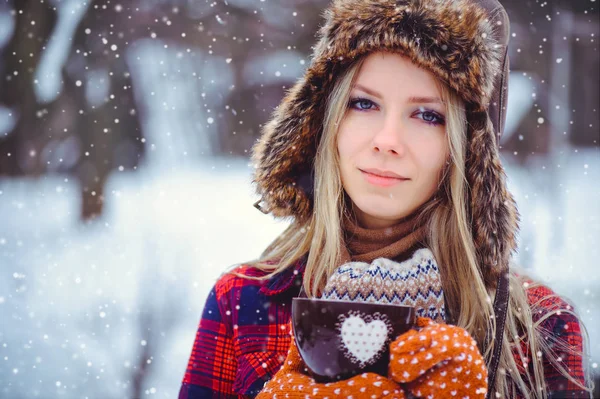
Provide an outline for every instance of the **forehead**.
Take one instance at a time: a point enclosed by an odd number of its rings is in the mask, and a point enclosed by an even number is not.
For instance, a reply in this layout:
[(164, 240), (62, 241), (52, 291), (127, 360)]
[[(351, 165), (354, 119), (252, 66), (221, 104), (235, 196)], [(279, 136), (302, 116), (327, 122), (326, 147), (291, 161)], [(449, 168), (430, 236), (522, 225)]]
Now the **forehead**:
[(441, 96), (440, 84), (432, 73), (416, 65), (408, 58), (398, 53), (384, 52), (375, 52), (366, 56), (358, 72), (355, 83), (364, 86), (374, 89), (383, 94), (409, 96)]

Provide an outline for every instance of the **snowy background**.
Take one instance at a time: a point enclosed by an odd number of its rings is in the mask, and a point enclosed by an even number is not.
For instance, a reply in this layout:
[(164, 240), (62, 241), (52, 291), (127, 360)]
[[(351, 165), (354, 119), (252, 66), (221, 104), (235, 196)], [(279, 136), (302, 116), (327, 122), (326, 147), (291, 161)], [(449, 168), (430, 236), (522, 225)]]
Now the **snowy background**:
[[(308, 64), (307, 45), (294, 44), (295, 36), (280, 36), (292, 20), (297, 28), (315, 18), (307, 10), (324, 6), (325, 2), (230, 1), (227, 5), (200, 2), (174, 11), (176, 1), (135, 3), (166, 18), (159, 21), (161, 26), (185, 11), (196, 31), (206, 35), (210, 21), (227, 32), (235, 29), (225, 6), (260, 16), (261, 27), (245, 26), (262, 48), (258, 55), (247, 54), (242, 67), (229, 54), (213, 54), (219, 45), (162, 41), (151, 35), (162, 30), (155, 26), (121, 53), (122, 39), (113, 51), (110, 36), (94, 62), (81, 64), (70, 44), (84, 27), (79, 23), (105, 6), (135, 15), (134, 6), (119, 6), (109, 2), (55, 1), (57, 20), (34, 72), (36, 101), (51, 115), (56, 102), (63, 114), (69, 113), (69, 84), (80, 89), (90, 113), (121, 94), (110, 85), (114, 65), (100, 62), (109, 55), (125, 62), (140, 120), (140, 133), (132, 139), (142, 148), (136, 162), (127, 164), (127, 154), (136, 154), (135, 145), (117, 145), (102, 187), (102, 206), (93, 215), (85, 211), (89, 195), (81, 192), (86, 181), (77, 166), (86, 156), (86, 136), (91, 130), (64, 127), (77, 134), (60, 136), (66, 116), (32, 121), (46, 139), (27, 135), (33, 150), (25, 150), (18, 174), (0, 170), (0, 398), (85, 398), (176, 397), (207, 293), (225, 267), (255, 258), (287, 225), (264, 215), (252, 206), (255, 199), (247, 153), (258, 130), (250, 109), (233, 105), (237, 100), (226, 93), (235, 92), (244, 99), (248, 93), (235, 85), (241, 80), (268, 98), (252, 97), (263, 121), (284, 92), (267, 88), (290, 85)], [(570, 9), (549, 10), (535, 6), (550, 35), (538, 32), (535, 43), (526, 43), (529, 16), (515, 15), (508, 118), (502, 154), (522, 218), (518, 262), (531, 273), (574, 302), (589, 332), (591, 357), (587, 365), (597, 374), (600, 357), (600, 140), (597, 99), (578, 108), (577, 97), (587, 94), (560, 91), (581, 71), (598, 70), (597, 57), (585, 64), (578, 62), (578, 47), (565, 47), (561, 37), (573, 34), (573, 44), (585, 40), (597, 54), (597, 21), (585, 35), (573, 32), (594, 8)], [(15, 156), (3, 147), (3, 136), (8, 144), (20, 113), (17, 106), (0, 105), (0, 165), (10, 165)], [(9, 42), (22, 1), (0, 6), (0, 49)], [(520, 54), (528, 45), (551, 61), (537, 74)], [(227, 143), (220, 142), (224, 125), (231, 134)], [(118, 132), (113, 116), (103, 123)], [(585, 135), (573, 131), (575, 125), (587, 128)], [(175, 27), (177, 38), (185, 37), (183, 28)], [(3, 78), (16, 71), (0, 70)], [(550, 84), (545, 84), (546, 75), (553, 77)], [(76, 118), (78, 103), (70, 116)]]

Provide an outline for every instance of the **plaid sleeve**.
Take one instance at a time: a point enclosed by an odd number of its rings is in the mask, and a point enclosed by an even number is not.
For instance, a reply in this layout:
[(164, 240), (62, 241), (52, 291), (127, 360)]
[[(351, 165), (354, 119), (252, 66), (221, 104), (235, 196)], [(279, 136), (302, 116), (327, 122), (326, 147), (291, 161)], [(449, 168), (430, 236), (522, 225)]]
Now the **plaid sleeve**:
[(236, 301), (234, 308), (238, 310), (235, 314), (234, 322), (237, 326), (235, 343), (236, 351), (239, 355), (238, 360), (238, 367), (234, 391), (253, 397), (261, 391), (264, 385), (281, 367), (287, 355), (291, 341), (289, 324), (291, 300), (280, 297), (266, 297), (261, 294), (259, 286), (251, 285), (246, 285), (239, 291), (239, 297), (231, 299)]
[[(292, 293), (281, 292), (269, 295), (270, 291), (265, 289), (266, 281), (243, 278), (230, 274), (226, 274), (220, 278), (208, 296), (180, 391), (179, 399), (215, 399), (252, 398), (260, 392), (265, 384), (281, 367), (286, 356), (291, 341), (289, 324)], [(242, 266), (235, 271), (249, 275), (258, 275), (255, 270)]]
[[(561, 310), (570, 310), (574, 308), (548, 288), (544, 286), (529, 290), (528, 294), (534, 315), (534, 320), (539, 320), (543, 315), (552, 314), (541, 323), (542, 329), (557, 361), (568, 373), (571, 377), (582, 385), (586, 386), (585, 376), (583, 368), (583, 342), (580, 323), (577, 317)], [(562, 374), (559, 369), (547, 358), (543, 359), (545, 379), (549, 398), (591, 398), (591, 393), (584, 390)]]
[(216, 286), (210, 292), (206, 301), (184, 377), (179, 394), (179, 399), (233, 399), (239, 396), (233, 392), (233, 385), (235, 378), (237, 366), (237, 361), (234, 355), (234, 347), (232, 329), (228, 326), (223, 317), (227, 311), (221, 308), (216, 291)]
[[(549, 341), (557, 356), (557, 360), (576, 381), (585, 386), (585, 380), (583, 368), (583, 357), (577, 353), (582, 353), (583, 346), (580, 324), (577, 318), (570, 314), (562, 313), (547, 319), (545, 323), (545, 330), (549, 331), (552, 338)], [(544, 358), (544, 372), (550, 398), (590, 398), (590, 393), (582, 390), (582, 389), (566, 377), (548, 360)]]

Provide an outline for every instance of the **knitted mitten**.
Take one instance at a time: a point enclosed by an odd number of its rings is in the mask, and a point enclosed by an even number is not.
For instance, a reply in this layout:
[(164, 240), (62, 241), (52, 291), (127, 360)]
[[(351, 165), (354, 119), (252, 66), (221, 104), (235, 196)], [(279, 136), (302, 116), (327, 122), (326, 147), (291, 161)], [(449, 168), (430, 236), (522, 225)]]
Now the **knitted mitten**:
[(299, 399), (312, 398), (316, 399), (333, 398), (354, 398), (393, 399), (405, 399), (406, 397), (400, 386), (391, 380), (374, 373), (364, 373), (345, 380), (328, 383), (318, 383), (308, 375), (299, 353), (293, 337), (288, 355), (282, 367), (264, 387), (255, 399), (265, 399), (282, 398)]
[(484, 398), (487, 391), (487, 371), (484, 360), (478, 349), (477, 345), (466, 330), (455, 326), (435, 323), (426, 318), (417, 318), (417, 326), (423, 327), (420, 331), (412, 330), (402, 335), (390, 345), (390, 354), (389, 377), (398, 383), (402, 383), (404, 388), (419, 398)]
[(318, 383), (308, 375), (293, 338), (288, 355), (282, 367), (266, 385), (256, 399), (279, 398), (304, 399), (308, 397), (318, 399), (341, 397), (345, 398), (406, 399), (406, 391), (418, 398), (484, 398), (487, 391), (487, 369), (475, 342), (465, 330), (459, 327), (435, 323), (429, 318), (417, 318), (417, 325), (421, 330), (412, 330), (399, 336), (390, 346), (390, 362), (388, 379), (373, 373), (364, 373), (346, 380), (327, 383)]

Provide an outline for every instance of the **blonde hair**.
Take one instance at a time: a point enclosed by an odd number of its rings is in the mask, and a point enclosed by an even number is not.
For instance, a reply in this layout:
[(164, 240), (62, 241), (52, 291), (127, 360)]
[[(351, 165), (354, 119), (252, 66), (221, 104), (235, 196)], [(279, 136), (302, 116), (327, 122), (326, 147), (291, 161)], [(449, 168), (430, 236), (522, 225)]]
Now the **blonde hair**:
[[(495, 292), (486, 288), (478, 263), (468, 217), (467, 189), (465, 162), (467, 145), (465, 108), (458, 95), (439, 82), (442, 99), (446, 105), (446, 128), (452, 162), (443, 170), (438, 194), (423, 207), (419, 216), (426, 221), (428, 234), (427, 241), (440, 267), (446, 304), (454, 324), (466, 329), (476, 340), (482, 353), (489, 365), (495, 343), (493, 339), (485, 346), (486, 336), (495, 337), (494, 311), (492, 302)], [(294, 222), (264, 250), (260, 258), (247, 264), (267, 272), (263, 279), (269, 278), (291, 266), (301, 258), (308, 255), (303, 281), (305, 292), (312, 297), (318, 296), (340, 261), (341, 223), (343, 215), (348, 209), (339, 171), (339, 157), (337, 149), (337, 130), (346, 112), (352, 86), (364, 61), (364, 57), (349, 68), (337, 81), (328, 99), (322, 133), (315, 158), (314, 212), (306, 223)], [(559, 312), (572, 314), (579, 319), (572, 309), (556, 309), (534, 323), (531, 308), (538, 304), (529, 304), (524, 284), (529, 278), (523, 274), (517, 275), (513, 272), (509, 277), (510, 297), (495, 390), (505, 397), (514, 397), (517, 392), (528, 398), (546, 398), (543, 365), (539, 353), (548, 358), (562, 374), (578, 385), (561, 364), (545, 338), (549, 334), (541, 328), (543, 321)], [(528, 345), (528, 352), (534, 354), (533, 374), (526, 370), (522, 377), (513, 350), (518, 353), (520, 363), (526, 363), (527, 356), (521, 349), (521, 341)], [(582, 330), (586, 341), (587, 332)], [(242, 277), (249, 277), (233, 272)]]

